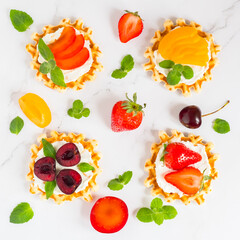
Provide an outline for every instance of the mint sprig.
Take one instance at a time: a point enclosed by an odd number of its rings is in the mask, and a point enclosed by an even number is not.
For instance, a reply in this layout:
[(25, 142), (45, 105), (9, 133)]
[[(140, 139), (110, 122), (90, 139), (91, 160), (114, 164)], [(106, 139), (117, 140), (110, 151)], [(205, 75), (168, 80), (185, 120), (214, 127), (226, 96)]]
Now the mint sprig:
[(203, 176), (200, 187), (199, 192), (200, 192), (204, 189), (204, 185), (205, 181), (210, 181), (208, 180), (212, 179), (212, 177), (208, 175), (204, 175), (204, 174), (206, 170), (206, 168), (203, 172)]
[(83, 162), (77, 165), (77, 166), (81, 172), (84, 172), (93, 171), (96, 169), (94, 167), (87, 163), (85, 162)]
[(117, 69), (113, 71), (111, 76), (114, 78), (119, 79), (124, 78), (127, 74), (129, 72), (133, 69), (134, 65), (134, 60), (132, 56), (131, 55), (127, 55), (122, 59), (121, 64), (121, 68), (119, 69)]
[(194, 75), (193, 69), (189, 66), (184, 66), (181, 64), (175, 64), (173, 61), (169, 60), (164, 60), (159, 63), (159, 65), (160, 67), (168, 69), (173, 69), (171, 70), (170, 70), (167, 76), (167, 81), (169, 85), (176, 85), (180, 82), (181, 78), (181, 76), (182, 74), (185, 79), (191, 79)]
[(225, 120), (217, 118), (217, 120), (216, 118), (213, 122), (213, 128), (217, 133), (224, 134), (229, 132), (230, 131), (230, 127), (229, 123)]
[(33, 22), (33, 20), (30, 15), (29, 15), (25, 12), (13, 9), (11, 10), (10, 11), (10, 17), (12, 24), (17, 31), (22, 32), (26, 31)]
[(82, 117), (88, 117), (90, 114), (90, 109), (88, 108), (83, 108), (83, 102), (80, 100), (75, 100), (72, 105), (72, 108), (69, 109), (68, 112), (67, 112), (70, 117), (75, 117), (73, 118), (80, 119)]
[(41, 64), (39, 70), (41, 73), (46, 74), (50, 73), (50, 77), (53, 83), (59, 86), (66, 87), (66, 84), (64, 80), (64, 76), (62, 71), (57, 65), (56, 67), (56, 63), (54, 59), (54, 56), (50, 49), (43, 40), (44, 39), (40, 38), (38, 44), (38, 48), (39, 52), (41, 55), (46, 61)]
[(11, 133), (18, 135), (19, 133), (22, 129), (24, 125), (24, 121), (18, 116), (12, 120), (10, 124), (10, 129)]
[(54, 159), (56, 158), (56, 151), (51, 143), (46, 140), (47, 139), (42, 138), (42, 141), (41, 139), (43, 146), (43, 152), (45, 156), (46, 157), (50, 157)]
[(30, 203), (25, 202), (21, 202), (23, 203), (18, 204), (13, 210), (10, 216), (10, 222), (12, 223), (19, 224), (27, 222), (34, 217), (34, 213), (32, 209), (29, 204)]
[(163, 149), (164, 147), (162, 156), (160, 160), (160, 161), (164, 162), (164, 158), (165, 154), (169, 153), (166, 151), (167, 144), (164, 144)]
[(46, 198), (49, 199), (53, 194), (54, 190), (56, 186), (56, 180), (52, 181), (45, 182), (45, 188)]
[(121, 175), (118, 176), (118, 178), (112, 179), (108, 184), (108, 188), (114, 191), (116, 191), (121, 190), (124, 186), (124, 185), (128, 184), (132, 177), (132, 171), (127, 171), (125, 172)]
[(172, 206), (168, 205), (163, 206), (163, 203), (161, 199), (159, 198), (154, 198), (151, 203), (150, 208), (145, 208), (147, 207), (141, 208), (139, 209), (136, 216), (141, 222), (150, 222), (154, 221), (156, 224), (161, 225), (165, 219), (166, 220), (172, 219), (176, 217), (177, 213), (176, 209)]

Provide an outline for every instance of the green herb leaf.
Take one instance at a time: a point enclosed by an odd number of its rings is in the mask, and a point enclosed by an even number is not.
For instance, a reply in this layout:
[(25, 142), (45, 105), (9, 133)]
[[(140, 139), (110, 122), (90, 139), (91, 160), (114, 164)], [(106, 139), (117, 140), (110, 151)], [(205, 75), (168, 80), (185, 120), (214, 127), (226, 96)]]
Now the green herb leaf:
[(19, 133), (22, 129), (24, 125), (24, 121), (18, 116), (12, 120), (10, 124), (10, 129), (11, 133), (18, 135)]
[(83, 108), (83, 102), (80, 100), (75, 100), (73, 103), (73, 109), (78, 111), (79, 113)]
[(45, 156), (46, 157), (50, 157), (54, 159), (56, 158), (56, 152), (52, 144), (45, 139), (43, 137), (42, 140), (41, 139), (43, 146), (43, 152)]
[(164, 216), (165, 221), (166, 220), (175, 218), (177, 214), (177, 210), (172, 206), (166, 205), (162, 207), (163, 212)]
[(28, 203), (24, 202), (18, 204), (13, 210), (10, 216), (10, 222), (13, 223), (18, 224), (27, 222), (31, 219), (33, 218), (34, 214), (32, 209)]
[(155, 212), (157, 212), (161, 211), (163, 203), (161, 199), (159, 198), (154, 198), (151, 203), (150, 208)]
[(82, 112), (82, 116), (84, 117), (88, 117), (90, 114), (90, 110), (88, 108), (84, 108)]
[(69, 112), (67, 112), (70, 117), (74, 117), (73, 113), (73, 109), (72, 108), (67, 111)]
[(10, 17), (12, 24), (17, 31), (22, 32), (26, 31), (33, 22), (33, 19), (26, 13), (22, 11), (12, 9), (11, 11), (10, 9)]
[(132, 173), (133, 175), (132, 171), (127, 171), (125, 172), (121, 175), (119, 177), (120, 182), (125, 185), (128, 184), (132, 177)]
[(40, 65), (39, 72), (40, 72), (44, 74), (46, 74), (50, 73), (50, 72), (52, 69), (50, 64), (48, 63), (50, 62), (44, 62)]
[(74, 113), (73, 111), (73, 117), (77, 119), (83, 118), (82, 117), (82, 113)]
[(132, 56), (130, 55), (126, 55), (121, 62), (121, 70), (128, 72), (132, 70), (134, 66), (134, 61)]
[(45, 188), (46, 198), (49, 199), (52, 195), (56, 186), (56, 181), (54, 180), (55, 181), (46, 182), (45, 184)]
[(189, 66), (184, 66), (183, 69), (182, 73), (185, 79), (191, 79), (194, 75), (193, 69)]
[(51, 69), (54, 69), (56, 65), (56, 63), (54, 59), (50, 59), (48, 62), (49, 65)]
[(54, 59), (54, 56), (50, 49), (45, 43), (42, 38), (40, 38), (38, 44), (38, 49), (42, 57), (47, 61)]
[(230, 130), (230, 126), (228, 122), (222, 119), (217, 118), (217, 120), (216, 118), (213, 122), (213, 128), (217, 133), (224, 134), (229, 132)]
[(181, 75), (178, 71), (174, 70), (172, 70), (168, 73), (167, 77), (167, 81), (169, 85), (175, 85), (179, 83), (181, 79)]
[(80, 171), (83, 172), (93, 171), (96, 169), (94, 167), (89, 164), (85, 162), (83, 162), (77, 165)]
[(127, 74), (128, 73), (120, 69), (118, 69), (113, 71), (111, 76), (116, 79), (120, 79), (124, 78)]
[(55, 68), (51, 70), (51, 74), (50, 72), (52, 82), (59, 86), (66, 87), (66, 85), (64, 81), (64, 76), (62, 70), (58, 67), (56, 66)]
[(164, 162), (164, 157), (167, 152), (166, 150), (167, 144), (164, 144), (164, 147), (162, 156), (160, 160), (160, 161)]
[(142, 208), (138, 210), (136, 217), (137, 217), (139, 221), (147, 223), (148, 222), (152, 222), (153, 220), (153, 214), (152, 210), (151, 210), (148, 208)]
[(164, 60), (160, 62), (159, 65), (160, 67), (168, 69), (172, 68), (175, 64), (173, 61), (169, 60)]
[(108, 184), (108, 188), (114, 191), (117, 191), (122, 189), (124, 185), (118, 180), (120, 179), (115, 178), (117, 179), (112, 179)]
[(173, 66), (173, 70), (175, 70), (181, 73), (182, 72), (184, 68), (183, 65), (179, 64), (177, 64)]
[(204, 181), (208, 181), (208, 180), (212, 179), (212, 177), (208, 175), (205, 175), (203, 178)]
[(164, 219), (164, 214), (161, 212), (157, 212), (153, 214), (153, 219), (156, 224), (161, 225), (163, 223)]

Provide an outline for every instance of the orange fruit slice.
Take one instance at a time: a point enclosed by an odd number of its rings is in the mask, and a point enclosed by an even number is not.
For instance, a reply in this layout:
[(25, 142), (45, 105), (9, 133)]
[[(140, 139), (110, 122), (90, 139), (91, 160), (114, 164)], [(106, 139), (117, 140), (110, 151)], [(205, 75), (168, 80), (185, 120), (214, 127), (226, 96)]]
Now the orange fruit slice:
[(208, 42), (204, 38), (200, 36), (195, 28), (191, 27), (180, 27), (171, 31), (162, 38), (159, 44), (158, 51), (164, 59), (173, 61), (179, 64), (185, 64), (201, 66), (206, 66), (207, 62), (209, 61), (209, 57), (208, 53), (209, 51), (208, 46)]
[(19, 105), (23, 112), (29, 119), (31, 121), (36, 125), (41, 128), (43, 128), (49, 125), (51, 121), (51, 112), (47, 104), (46, 103), (42, 98), (35, 94), (31, 93), (27, 93), (19, 99)]

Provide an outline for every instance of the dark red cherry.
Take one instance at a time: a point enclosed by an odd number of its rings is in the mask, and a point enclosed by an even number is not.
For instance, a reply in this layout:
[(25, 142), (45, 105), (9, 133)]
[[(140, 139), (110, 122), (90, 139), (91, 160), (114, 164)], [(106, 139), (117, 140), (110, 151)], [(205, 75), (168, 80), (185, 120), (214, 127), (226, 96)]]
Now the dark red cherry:
[(56, 159), (60, 165), (64, 166), (69, 167), (76, 165), (80, 162), (81, 158), (81, 156), (76, 145), (73, 143), (67, 143), (58, 149), (58, 150), (56, 154)]
[(192, 106), (188, 106), (182, 109), (179, 114), (179, 119), (182, 124), (188, 128), (195, 129), (200, 127), (202, 122), (201, 110), (196, 106), (194, 105), (190, 105)]
[(56, 178), (56, 181), (59, 188), (63, 193), (69, 195), (75, 192), (75, 191), (81, 183), (82, 182), (82, 178), (80, 174), (76, 171), (72, 169), (62, 169), (58, 174)]
[(44, 157), (40, 159), (34, 164), (34, 174), (40, 179), (44, 181), (51, 181), (55, 180), (56, 174), (56, 162), (53, 158), (49, 157)]

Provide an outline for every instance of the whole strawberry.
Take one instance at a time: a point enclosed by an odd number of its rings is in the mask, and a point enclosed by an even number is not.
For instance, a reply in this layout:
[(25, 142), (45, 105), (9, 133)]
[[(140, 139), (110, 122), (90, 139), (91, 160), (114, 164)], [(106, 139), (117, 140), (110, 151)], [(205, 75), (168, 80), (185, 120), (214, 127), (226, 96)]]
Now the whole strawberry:
[(182, 143), (175, 142), (167, 145), (165, 149), (165, 153), (162, 159), (160, 159), (164, 161), (165, 166), (171, 169), (176, 170), (182, 169), (190, 165), (198, 162), (202, 160), (202, 156), (198, 153), (188, 148)]
[(143, 23), (141, 18), (138, 14), (138, 12), (132, 12), (126, 11), (126, 12), (120, 19), (118, 25), (119, 37), (121, 42), (125, 43), (134, 38), (135, 38), (140, 35), (143, 29)]
[(127, 100), (124, 101), (120, 101), (115, 104), (112, 110), (111, 121), (111, 127), (114, 132), (126, 131), (133, 130), (139, 127), (142, 121), (143, 115), (143, 111), (142, 109), (146, 107), (146, 103), (142, 108), (142, 106), (136, 103), (137, 99), (137, 95), (135, 92), (133, 95), (133, 100), (129, 99), (126, 92), (126, 96)]

